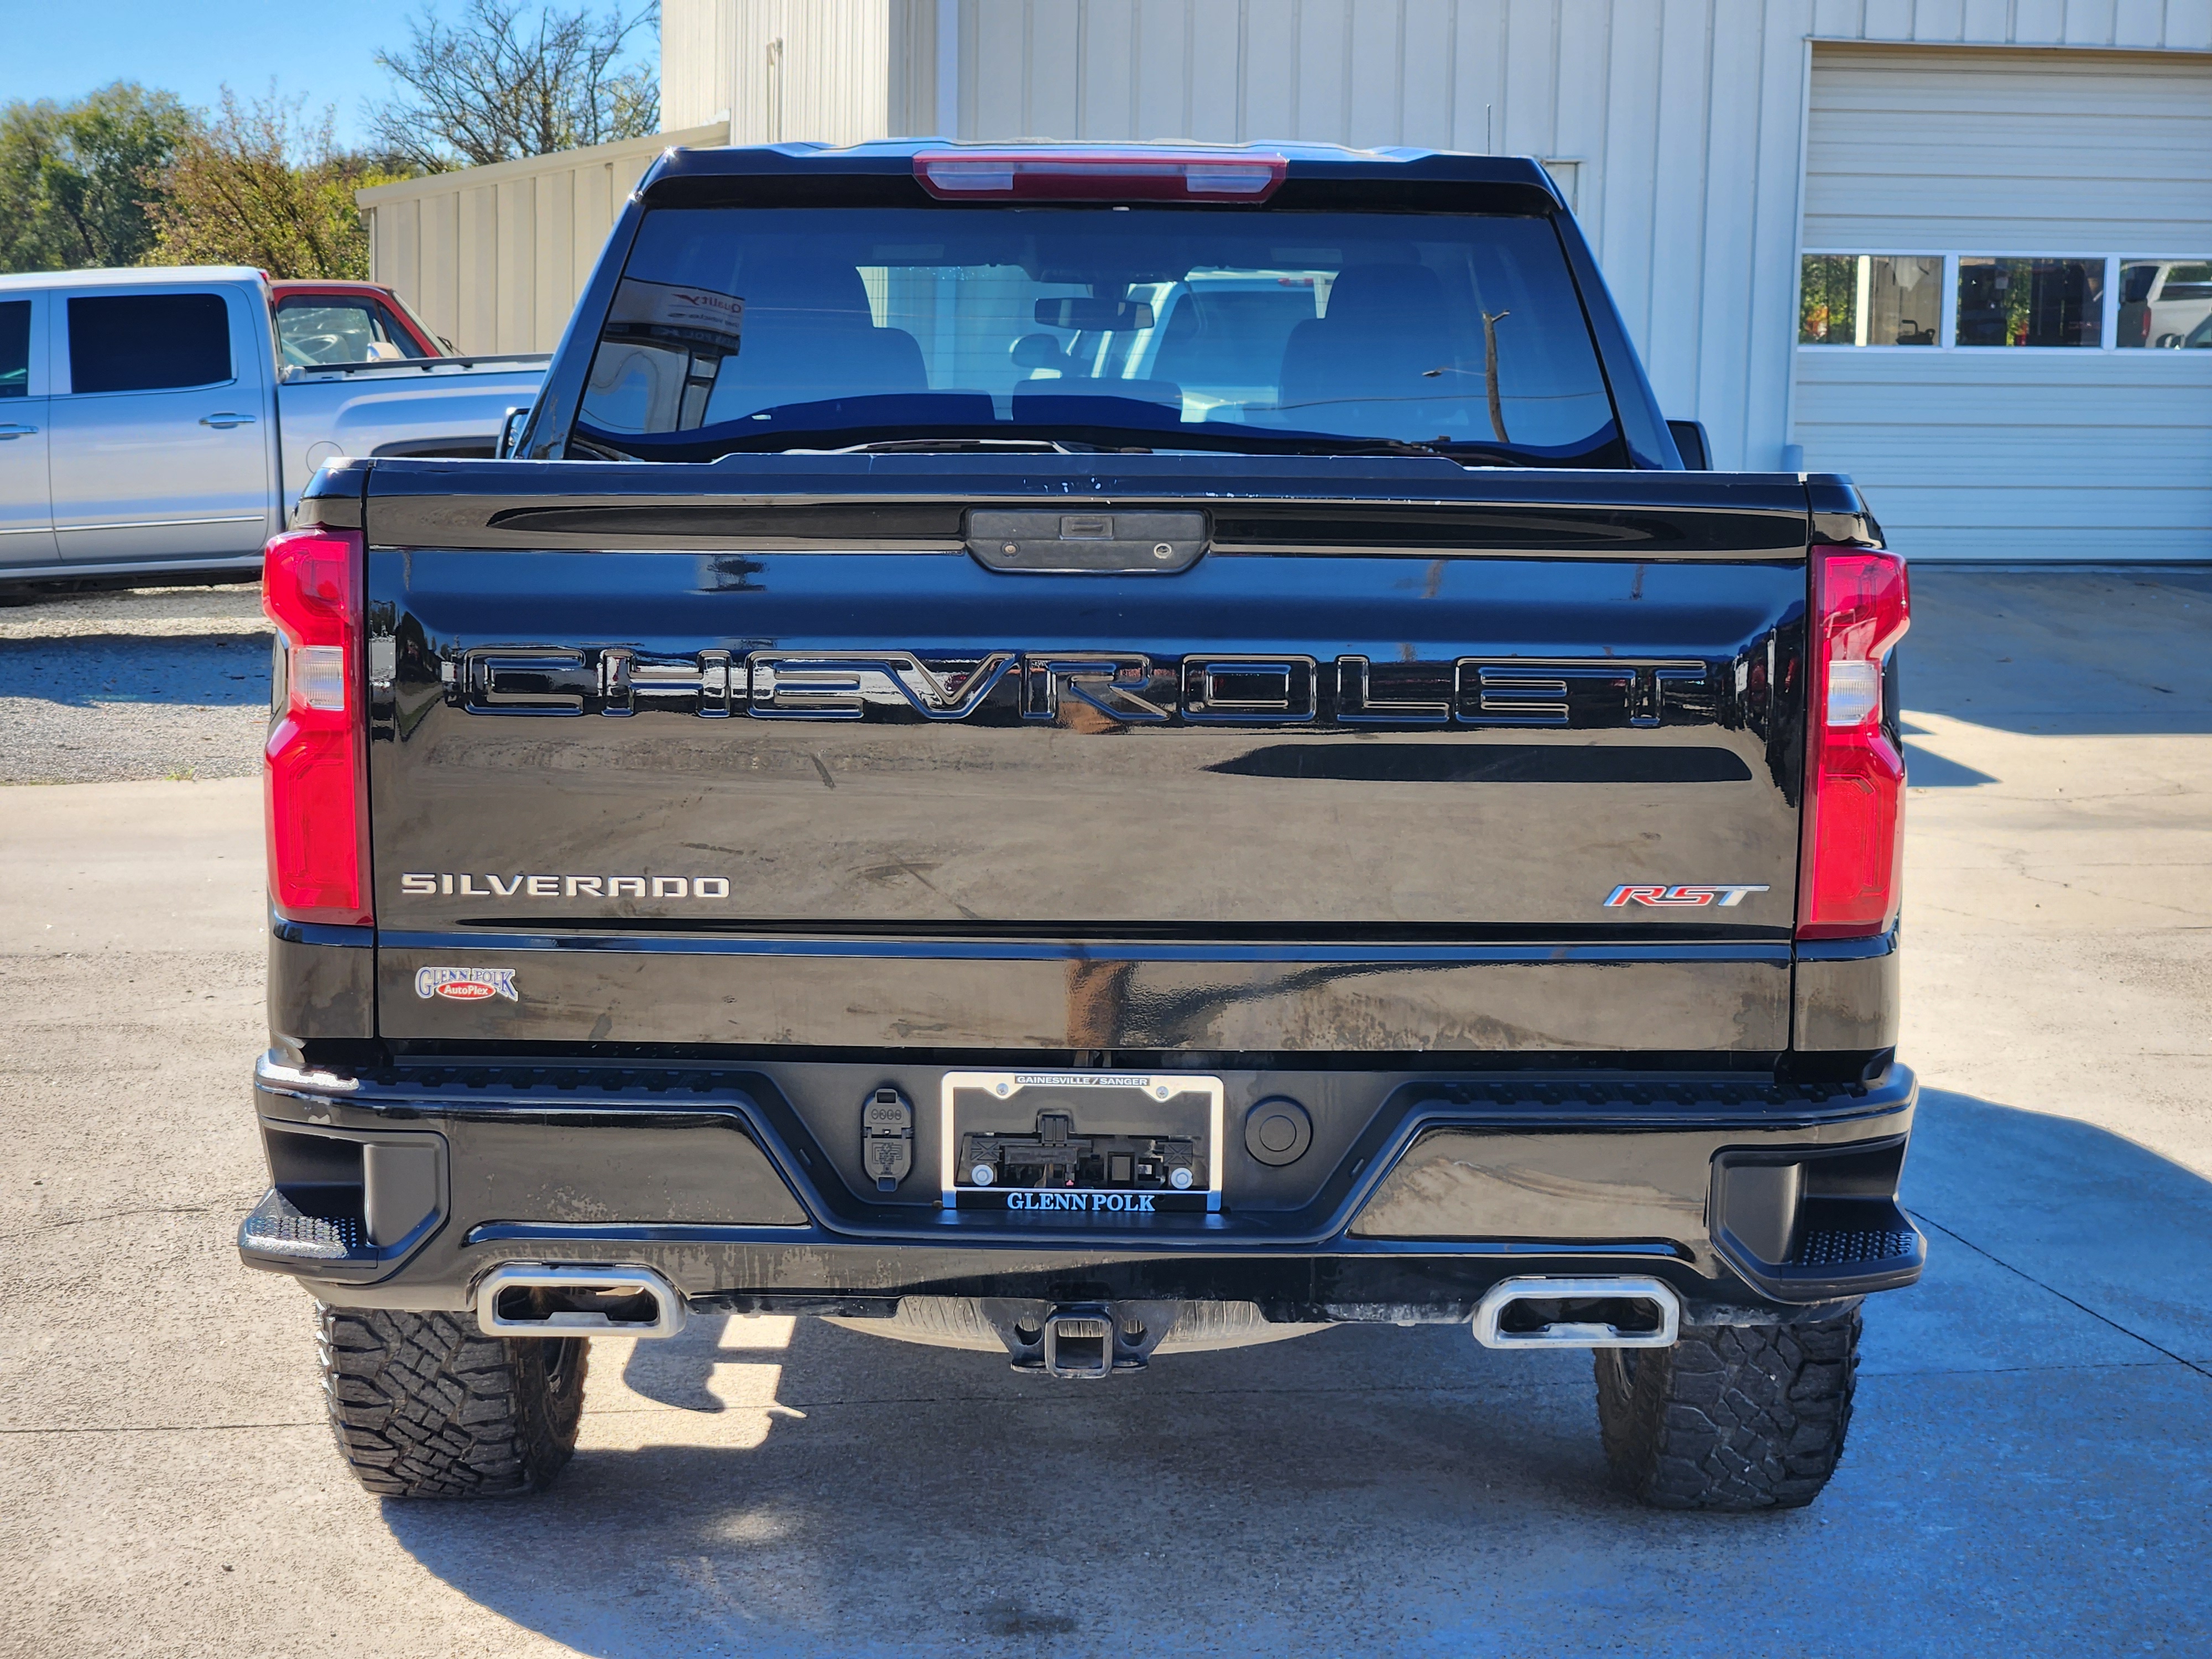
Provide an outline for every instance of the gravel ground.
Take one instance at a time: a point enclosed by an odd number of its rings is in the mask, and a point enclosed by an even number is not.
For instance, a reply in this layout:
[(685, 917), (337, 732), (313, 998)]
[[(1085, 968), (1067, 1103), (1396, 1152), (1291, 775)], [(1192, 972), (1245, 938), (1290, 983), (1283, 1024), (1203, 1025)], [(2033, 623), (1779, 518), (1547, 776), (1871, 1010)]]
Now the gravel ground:
[(258, 773), (269, 692), (269, 629), (254, 584), (68, 595), (0, 611), (0, 785), (247, 776)]

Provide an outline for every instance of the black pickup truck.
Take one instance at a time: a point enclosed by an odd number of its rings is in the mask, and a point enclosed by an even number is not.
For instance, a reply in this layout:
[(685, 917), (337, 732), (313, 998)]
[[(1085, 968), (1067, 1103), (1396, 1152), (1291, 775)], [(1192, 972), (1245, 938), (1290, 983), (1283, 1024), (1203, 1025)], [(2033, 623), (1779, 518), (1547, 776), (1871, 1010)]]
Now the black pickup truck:
[(629, 199), (508, 459), (345, 462), (324, 471), (267, 559), (267, 605), (281, 632), (268, 767), (272, 1038), (253, 1085), (273, 1186), (240, 1231), (243, 1259), (311, 1290), (339, 1449), (371, 1490), (427, 1496), (543, 1487), (575, 1443), (589, 1334), (670, 1337), (695, 1313), (816, 1314), (878, 1335), (992, 1352), (1041, 1377), (1110, 1377), (1181, 1352), (1259, 1344), (1346, 1322), (1459, 1322), (1492, 1348), (1592, 1347), (1605, 1454), (1628, 1490), (1662, 1505), (1750, 1509), (1809, 1502), (1842, 1451), (1864, 1295), (1916, 1280), (1925, 1243), (1895, 1201), (1917, 1087), (1896, 1059), (1901, 769), (1893, 648), (1907, 625), (1906, 573), (1846, 479), (1686, 470), (1582, 235), (1541, 168), (1522, 159), (1317, 149), (898, 144), (671, 151)]

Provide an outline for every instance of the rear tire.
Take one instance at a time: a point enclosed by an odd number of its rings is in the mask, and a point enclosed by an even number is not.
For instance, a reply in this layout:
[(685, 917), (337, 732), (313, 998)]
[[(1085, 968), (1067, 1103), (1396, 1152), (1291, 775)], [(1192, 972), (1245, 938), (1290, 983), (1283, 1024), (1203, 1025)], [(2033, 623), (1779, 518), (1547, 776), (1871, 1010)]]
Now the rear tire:
[(1599, 1421), (1607, 1458), (1619, 1486), (1653, 1507), (1743, 1511), (1806, 1506), (1825, 1488), (1842, 1454), (1852, 1407), (1861, 1317), (1855, 1306), (1846, 1316), (1802, 1325), (1685, 1326), (1676, 1344), (1667, 1349), (1601, 1349), (1595, 1358)]
[(340, 1455), (368, 1491), (398, 1497), (475, 1497), (545, 1490), (573, 1453), (579, 1429), (588, 1349), (586, 1339), (501, 1339), (484, 1336), (467, 1315), (335, 1308), (319, 1304), (318, 1340), (327, 1409)]

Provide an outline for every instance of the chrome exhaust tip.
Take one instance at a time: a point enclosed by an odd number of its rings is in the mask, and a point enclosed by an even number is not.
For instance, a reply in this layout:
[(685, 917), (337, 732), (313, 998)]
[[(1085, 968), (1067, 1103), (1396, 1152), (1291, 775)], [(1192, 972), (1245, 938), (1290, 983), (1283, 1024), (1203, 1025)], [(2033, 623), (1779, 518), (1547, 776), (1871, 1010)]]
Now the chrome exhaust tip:
[(506, 1338), (618, 1334), (645, 1338), (673, 1338), (684, 1328), (688, 1310), (684, 1296), (657, 1271), (641, 1267), (525, 1264), (508, 1264), (494, 1269), (478, 1285), (475, 1304), (479, 1328), (486, 1335)]
[(1501, 1349), (1552, 1347), (1597, 1348), (1667, 1347), (1677, 1341), (1681, 1313), (1680, 1298), (1671, 1287), (1655, 1278), (1564, 1278), (1521, 1277), (1501, 1281), (1483, 1296), (1473, 1320), (1473, 1335), (1486, 1346)]

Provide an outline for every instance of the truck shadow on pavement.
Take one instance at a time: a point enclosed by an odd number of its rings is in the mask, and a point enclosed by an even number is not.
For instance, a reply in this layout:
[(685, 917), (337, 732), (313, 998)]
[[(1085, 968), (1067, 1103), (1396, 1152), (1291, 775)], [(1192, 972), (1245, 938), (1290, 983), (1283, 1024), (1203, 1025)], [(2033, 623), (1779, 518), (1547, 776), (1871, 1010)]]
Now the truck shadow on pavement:
[(1938, 787), (1971, 787), (1997, 782), (1996, 776), (1942, 757), (1909, 740), (1912, 736), (1928, 734), (1913, 726), (1908, 719), (1904, 728), (1907, 739), (1904, 746), (1909, 787), (1915, 788)]
[[(1016, 1376), (995, 1357), (908, 1346), (811, 1321), (702, 1319), (675, 1343), (597, 1345), (582, 1447), (552, 1493), (505, 1504), (384, 1504), (392, 1535), (436, 1577), (520, 1625), (594, 1656), (710, 1653), (1574, 1651), (1631, 1640), (1636, 1651), (1706, 1650), (1719, 1627), (1771, 1650), (1827, 1650), (1840, 1626), (1861, 1645), (1903, 1652), (2113, 1651), (2154, 1629), (2179, 1651), (2212, 1644), (2198, 1579), (2212, 1533), (2212, 1316), (2197, 1265), (2212, 1248), (2212, 1183), (2127, 1140), (2081, 1123), (1935, 1091), (1925, 1097), (1905, 1193), (1932, 1240), (1926, 1283), (1872, 1304), (1852, 1445), (1833, 1486), (1810, 1510), (1747, 1517), (1652, 1513), (1610, 1491), (1598, 1444), (1587, 1357), (1489, 1353), (1459, 1328), (1346, 1328), (1263, 1349), (1161, 1358), (1146, 1373), (1090, 1385)], [(1820, 1595), (1775, 1595), (1775, 1585), (1817, 1583)]]
[(267, 636), (227, 632), (197, 635), (89, 634), (50, 638), (0, 640), (0, 697), (18, 697), (83, 708), (102, 703), (164, 703), (209, 707), (266, 706), (270, 696), (270, 646)]
[[(2212, 732), (2212, 572), (2202, 568), (1978, 570), (1956, 566), (1913, 568), (1913, 623), (1899, 653), (1905, 706), (2011, 732), (2050, 735), (2205, 733)], [(1912, 782), (1923, 785), (1960, 781), (1931, 775), (1916, 756)]]

